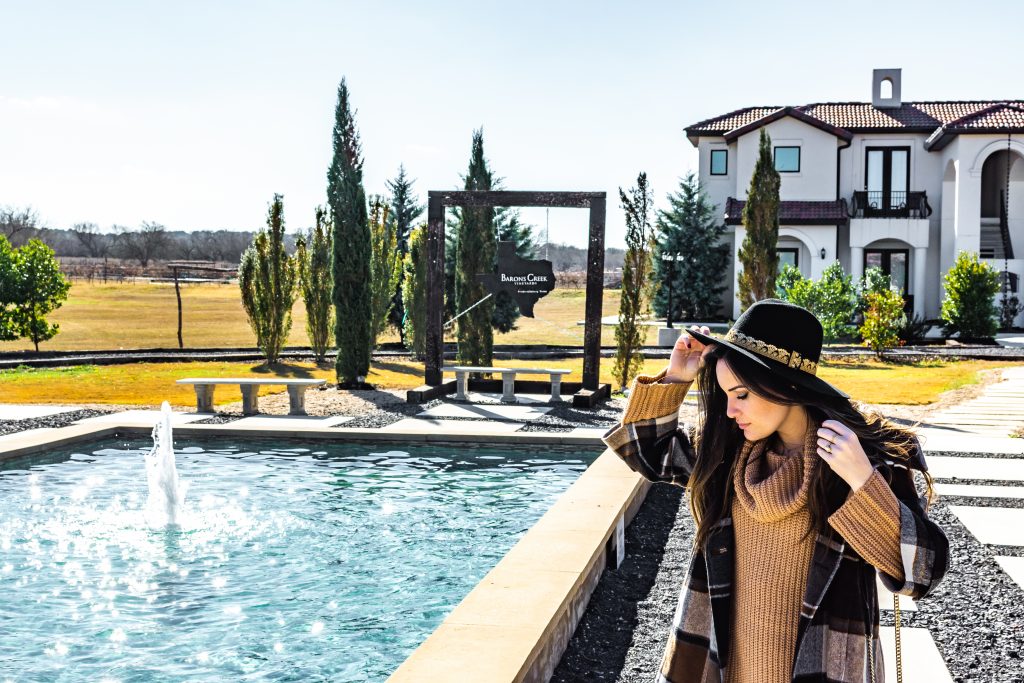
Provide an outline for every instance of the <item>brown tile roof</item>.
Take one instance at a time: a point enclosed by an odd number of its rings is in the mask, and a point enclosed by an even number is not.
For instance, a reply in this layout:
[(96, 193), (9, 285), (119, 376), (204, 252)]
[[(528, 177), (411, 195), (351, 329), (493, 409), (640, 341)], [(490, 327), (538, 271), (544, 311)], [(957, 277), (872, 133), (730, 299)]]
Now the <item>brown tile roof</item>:
[[(845, 224), (849, 221), (846, 201), (841, 199), (824, 201), (780, 201), (779, 220), (781, 225), (828, 225)], [(742, 221), (742, 213), (745, 201), (730, 197), (726, 201), (724, 218), (728, 225), (740, 225)]]
[[(1002, 101), (980, 101), (908, 102), (897, 108), (877, 108), (869, 103), (816, 103), (789, 108), (793, 115), (807, 121), (820, 121), (823, 125), (851, 133), (896, 130), (932, 133), (943, 127), (951, 134), (962, 131), (1024, 130), (1024, 100), (1006, 100)], [(786, 113), (787, 107), (749, 107), (696, 123), (684, 129), (689, 137), (705, 135), (735, 137), (726, 135), (740, 128), (752, 130)]]
[(723, 133), (753, 123), (766, 116), (783, 109), (781, 106), (763, 106), (759, 107), (750, 107), (734, 111), (727, 114), (702, 121), (692, 125), (686, 131), (696, 130), (709, 133)]

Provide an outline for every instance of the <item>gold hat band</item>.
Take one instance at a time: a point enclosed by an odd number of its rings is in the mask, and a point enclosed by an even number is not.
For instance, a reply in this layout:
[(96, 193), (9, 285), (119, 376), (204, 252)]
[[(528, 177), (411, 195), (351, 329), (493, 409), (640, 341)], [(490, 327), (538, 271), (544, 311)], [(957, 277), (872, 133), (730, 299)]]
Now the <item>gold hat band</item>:
[(792, 368), (798, 369), (816, 377), (817, 363), (804, 358), (797, 351), (790, 351), (730, 329), (723, 339), (764, 357), (780, 362)]

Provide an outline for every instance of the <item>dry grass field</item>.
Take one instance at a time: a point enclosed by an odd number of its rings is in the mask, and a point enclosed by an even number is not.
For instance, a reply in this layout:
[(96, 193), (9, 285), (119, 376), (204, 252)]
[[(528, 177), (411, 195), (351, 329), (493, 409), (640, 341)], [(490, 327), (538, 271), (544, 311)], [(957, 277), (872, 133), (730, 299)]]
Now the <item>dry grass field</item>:
[[(198, 362), (194, 363), (143, 363), (107, 366), (82, 366), (48, 369), (23, 369), (0, 371), (0, 403), (70, 403), (157, 406), (163, 399), (182, 407), (194, 406), (194, 393), (192, 387), (176, 385), (174, 380), (191, 376), (220, 377), (252, 376), (311, 377), (335, 381), (333, 366), (317, 367), (309, 363), (281, 364), (270, 369), (249, 363)], [(979, 370), (1014, 365), (982, 361), (938, 362), (911, 365), (891, 364), (871, 360), (857, 363), (829, 363), (820, 368), (820, 375), (857, 399), (868, 403), (922, 405), (934, 402), (942, 392), (975, 382)], [(409, 361), (390, 361), (373, 364), (368, 381), (383, 389), (406, 389), (422, 385), (423, 365)], [(572, 369), (565, 381), (580, 381), (582, 377), (582, 359), (544, 360), (544, 366)], [(221, 386), (215, 394), (217, 405), (242, 400), (237, 387)], [(601, 361), (601, 381), (611, 383), (612, 360), (606, 358)], [(666, 365), (666, 360), (647, 360), (643, 372), (654, 374)], [(536, 361), (502, 361), (502, 365), (518, 366), (535, 365)], [(262, 387), (261, 396), (281, 389)]]
[[(177, 347), (177, 309), (173, 285), (168, 283), (100, 284), (76, 281), (71, 288), (68, 301), (50, 317), (62, 328), (55, 338), (40, 345), (41, 350), (109, 350)], [(236, 284), (202, 284), (182, 286), (183, 338), (185, 348), (238, 347), (255, 347), (255, 339), (246, 319)], [(495, 335), (495, 344), (531, 344), (582, 345), (583, 326), (585, 295), (583, 290), (560, 289), (539, 300), (535, 308), (535, 318), (520, 317), (517, 331)], [(299, 300), (293, 309), (293, 323), (288, 346), (308, 346), (305, 330), (306, 315), (302, 304)], [(605, 290), (603, 304), (603, 316), (618, 314), (619, 290)], [(30, 350), (33, 346), (26, 339), (13, 342), (0, 342), (0, 351)], [(602, 331), (602, 344), (614, 345), (613, 327), (605, 326)], [(390, 331), (380, 338), (381, 342), (398, 341), (398, 333)], [(648, 338), (651, 343), (656, 342), (657, 330), (651, 327)]]

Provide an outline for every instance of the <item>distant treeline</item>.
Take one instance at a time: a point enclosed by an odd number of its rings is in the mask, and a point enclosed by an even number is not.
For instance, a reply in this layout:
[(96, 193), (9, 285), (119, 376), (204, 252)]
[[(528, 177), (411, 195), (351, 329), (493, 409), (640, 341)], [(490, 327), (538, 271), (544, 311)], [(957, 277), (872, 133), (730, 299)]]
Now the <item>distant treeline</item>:
[[(185, 231), (168, 229), (159, 223), (145, 222), (136, 228), (119, 226), (103, 231), (94, 223), (79, 223), (70, 228), (56, 228), (42, 227), (34, 211), (0, 207), (0, 231), (15, 247), (23, 245), (31, 238), (38, 238), (52, 248), (58, 257), (75, 257), (97, 259), (112, 258), (132, 262), (147, 270), (155, 262), (175, 260), (206, 261), (237, 264), (243, 252), (253, 239), (256, 231), (210, 230)], [(578, 247), (554, 243), (536, 248), (537, 258), (550, 258), (555, 272), (578, 272), (586, 270), (587, 249)], [(605, 254), (605, 271), (621, 270), (625, 250), (608, 248)], [(295, 247), (294, 235), (285, 235), (285, 247), (291, 254)]]

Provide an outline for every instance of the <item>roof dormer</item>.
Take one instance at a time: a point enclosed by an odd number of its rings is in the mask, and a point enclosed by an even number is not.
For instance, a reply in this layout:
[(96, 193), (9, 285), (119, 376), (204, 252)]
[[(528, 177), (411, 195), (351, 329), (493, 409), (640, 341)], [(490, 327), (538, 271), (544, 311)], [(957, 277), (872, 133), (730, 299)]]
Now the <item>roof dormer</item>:
[(901, 99), (901, 69), (873, 69), (872, 100), (873, 106), (880, 109), (895, 108), (900, 108), (902, 104)]

